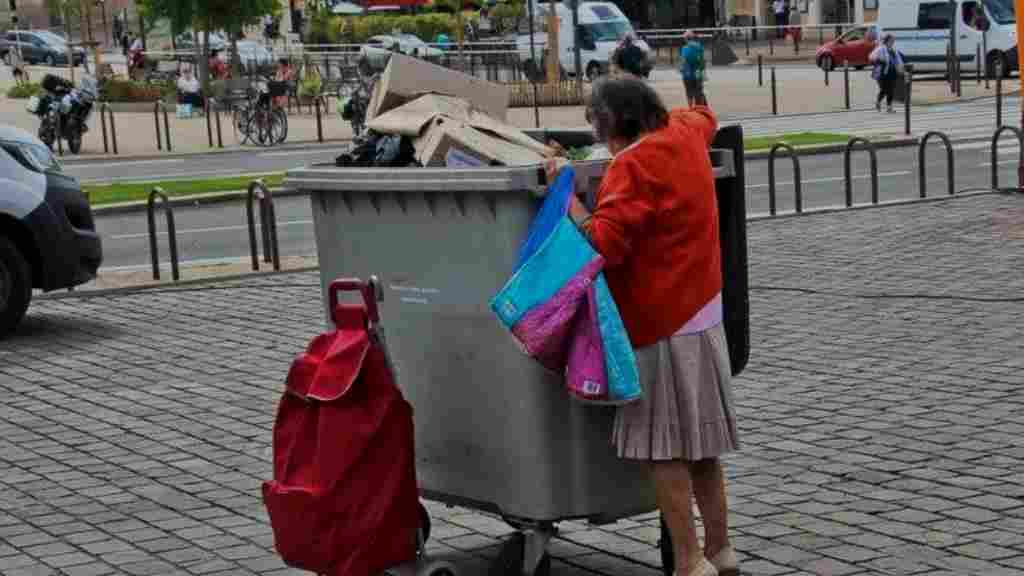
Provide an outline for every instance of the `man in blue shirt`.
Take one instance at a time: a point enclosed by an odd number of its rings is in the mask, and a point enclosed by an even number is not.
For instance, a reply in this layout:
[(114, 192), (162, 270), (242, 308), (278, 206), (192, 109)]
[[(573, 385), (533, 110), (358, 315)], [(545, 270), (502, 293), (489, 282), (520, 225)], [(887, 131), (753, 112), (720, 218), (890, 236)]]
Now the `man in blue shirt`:
[(680, 50), (681, 63), (680, 70), (686, 91), (689, 106), (700, 105), (706, 105), (706, 97), (704, 93), (705, 68), (704, 49), (702, 45), (696, 38), (692, 31), (685, 31), (683, 38), (683, 45)]

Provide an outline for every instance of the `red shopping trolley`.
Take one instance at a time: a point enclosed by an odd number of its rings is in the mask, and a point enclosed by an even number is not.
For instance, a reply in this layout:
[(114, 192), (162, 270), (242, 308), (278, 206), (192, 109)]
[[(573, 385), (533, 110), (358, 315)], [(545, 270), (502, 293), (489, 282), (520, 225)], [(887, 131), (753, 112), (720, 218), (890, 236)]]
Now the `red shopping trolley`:
[[(455, 576), (454, 568), (446, 562), (428, 561), (422, 551), (429, 532), (429, 517), (420, 503), (415, 471), (412, 411), (397, 386), (379, 324), (377, 305), (381, 292), (375, 278), (369, 281), (341, 280), (331, 283), (328, 294), (329, 309), (336, 329), (315, 338), (304, 353), (293, 362), (279, 407), (273, 433), (273, 479), (263, 484), (263, 498), (269, 514), (277, 550), (286, 564), (327, 576), (370, 576), (383, 573), (431, 576)], [(364, 301), (362, 305), (339, 304), (340, 293), (359, 291)]]

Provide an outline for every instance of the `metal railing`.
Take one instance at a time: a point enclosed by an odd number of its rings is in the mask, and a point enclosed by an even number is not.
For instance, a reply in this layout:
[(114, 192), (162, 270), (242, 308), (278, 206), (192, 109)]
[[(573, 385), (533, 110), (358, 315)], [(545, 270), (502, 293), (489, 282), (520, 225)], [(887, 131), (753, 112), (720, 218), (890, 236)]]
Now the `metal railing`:
[[(110, 153), (112, 144), (113, 154), (119, 155), (115, 120), (113, 111), (108, 102), (100, 102), (98, 106), (101, 125), (104, 148), (104, 153)], [(109, 116), (109, 143), (108, 140), (108, 127), (107, 122)]]
[(945, 134), (937, 131), (930, 131), (921, 138), (918, 149), (919, 175), (919, 192), (920, 198), (927, 198), (926, 157), (926, 147), (930, 139), (934, 137), (940, 139), (945, 147), (947, 164), (948, 195), (952, 196), (955, 195), (955, 174), (954, 151), (951, 141)]
[(258, 198), (260, 205), (260, 222), (264, 251), (264, 262), (273, 264), (275, 272), (281, 269), (275, 209), (271, 191), (261, 178), (250, 183), (247, 193), (246, 210), (252, 267), (252, 271), (259, 271), (259, 263), (258, 246), (256, 230), (256, 221), (254, 213), (254, 201)]
[(153, 276), (153, 280), (160, 280), (159, 251), (158, 246), (155, 213), (155, 201), (159, 197), (165, 212), (173, 281), (177, 282), (180, 278), (177, 244), (175, 221), (172, 207), (166, 194), (162, 188), (154, 187), (149, 195), (147, 207), (148, 228)]
[(779, 150), (784, 150), (788, 152), (793, 164), (794, 199), (795, 211), (800, 214), (803, 210), (802, 191), (802, 182), (799, 158), (796, 150), (789, 144), (782, 142), (778, 142), (771, 147), (769, 154), (769, 163), (768, 167), (769, 181), (769, 208), (771, 216), (775, 216), (777, 212), (776, 195), (775, 161)]
[(871, 194), (872, 204), (879, 204), (878, 164), (877, 153), (875, 145), (868, 138), (858, 137), (853, 137), (848, 142), (844, 150), (844, 179), (845, 185), (846, 207), (853, 207), (852, 153), (856, 144), (863, 144), (869, 153), (870, 161)]
[(173, 151), (171, 139), (168, 109), (165, 103), (161, 100), (157, 100), (154, 104), (154, 117), (156, 133), (156, 139), (158, 150), (164, 150), (164, 146), (161, 137), (160, 119), (159, 114), (162, 110), (164, 122), (164, 133), (166, 140), (166, 150), (169, 152)]
[(991, 142), (991, 152), (990, 156), (991, 166), (991, 188), (995, 190), (1001, 190), (999, 185), (998, 166), (998, 145), (1001, 137), (1004, 133), (1009, 132), (1013, 133), (1017, 138), (1019, 147), (1018, 158), (1018, 188), (1024, 188), (1024, 131), (1012, 126), (1001, 126), (996, 129), (993, 135)]

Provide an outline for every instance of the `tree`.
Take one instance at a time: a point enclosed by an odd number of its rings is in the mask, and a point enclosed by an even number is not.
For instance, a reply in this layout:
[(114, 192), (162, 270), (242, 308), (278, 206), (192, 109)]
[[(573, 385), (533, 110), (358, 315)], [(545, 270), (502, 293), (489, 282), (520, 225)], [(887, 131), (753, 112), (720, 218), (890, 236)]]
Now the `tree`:
[(204, 40), (201, 54), (198, 54), (199, 46), (196, 46), (200, 73), (204, 86), (209, 91), (209, 35), (211, 31), (224, 30), (230, 35), (233, 57), (232, 62), (235, 74), (239, 73), (238, 60), (237, 40), (245, 25), (254, 24), (262, 17), (268, 14), (276, 14), (281, 8), (276, 0), (140, 0), (150, 18), (166, 18), (170, 20), (172, 33), (175, 36), (188, 29), (193, 28), (204, 33)]

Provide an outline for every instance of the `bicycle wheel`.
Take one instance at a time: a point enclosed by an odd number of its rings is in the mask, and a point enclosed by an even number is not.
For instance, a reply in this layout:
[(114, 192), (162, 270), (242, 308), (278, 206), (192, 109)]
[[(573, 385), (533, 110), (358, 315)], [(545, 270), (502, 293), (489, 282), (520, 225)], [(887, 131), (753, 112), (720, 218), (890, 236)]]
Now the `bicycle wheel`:
[(234, 109), (232, 123), (235, 133), (236, 139), (240, 145), (244, 145), (250, 142), (255, 143), (252, 130), (252, 117), (253, 119), (252, 109), (248, 106), (239, 107)]
[(286, 141), (288, 134), (288, 119), (286, 111), (282, 108), (278, 107), (273, 110), (272, 117), (273, 121), (277, 123), (279, 127), (276, 141), (274, 142), (277, 144), (281, 144)]

